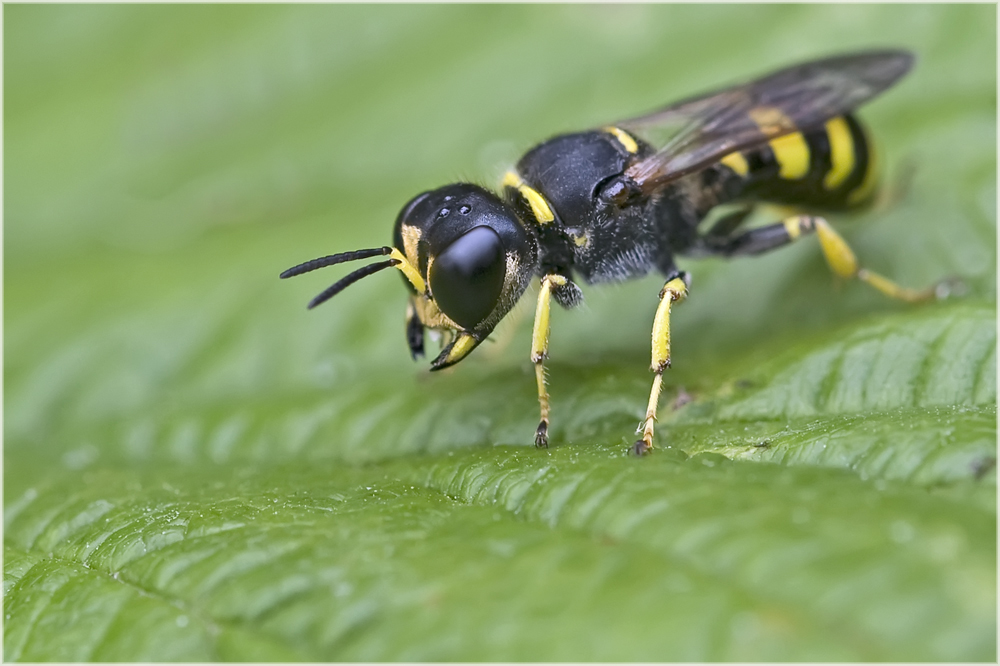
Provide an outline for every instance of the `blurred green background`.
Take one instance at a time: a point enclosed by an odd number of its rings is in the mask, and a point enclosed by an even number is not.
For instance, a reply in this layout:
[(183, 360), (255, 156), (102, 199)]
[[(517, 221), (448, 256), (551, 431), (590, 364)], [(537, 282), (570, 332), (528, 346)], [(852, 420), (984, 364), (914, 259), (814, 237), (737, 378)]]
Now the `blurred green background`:
[[(996, 660), (996, 7), (988, 5), (561, 6), (4, 6), (4, 345), (5, 657), (9, 660), (407, 659), (412, 660)], [(531, 447), (538, 412), (528, 356), (532, 298), (468, 361), (435, 376), (410, 361), (401, 325), (406, 294), (395, 275), (366, 279), (314, 313), (303, 309), (309, 298), (340, 276), (335, 269), (281, 283), (277, 272), (314, 256), (386, 243), (398, 208), (417, 192), (460, 179), (491, 185), (526, 148), (554, 133), (591, 127), (811, 57), (875, 46), (909, 47), (919, 58), (913, 74), (862, 112), (884, 149), (891, 183), (911, 164), (916, 169), (907, 196), (885, 208), (834, 218), (865, 264), (912, 287), (960, 274), (969, 288), (963, 299), (917, 308), (892, 303), (857, 285), (835, 285), (813, 242), (753, 260), (684, 262), (694, 277), (692, 296), (674, 316), (674, 366), (665, 382), (664, 404), (686, 389), (696, 401), (662, 415), (661, 450), (644, 461), (623, 456), (648, 393), (648, 339), (659, 279), (587, 291), (584, 309), (553, 314), (550, 372), (554, 422), (549, 452)]]

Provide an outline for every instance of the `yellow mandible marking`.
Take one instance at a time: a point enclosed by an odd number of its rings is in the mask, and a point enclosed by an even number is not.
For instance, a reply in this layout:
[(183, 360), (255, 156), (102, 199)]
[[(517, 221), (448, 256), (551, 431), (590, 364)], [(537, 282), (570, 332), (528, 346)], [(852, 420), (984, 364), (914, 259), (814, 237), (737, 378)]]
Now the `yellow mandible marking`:
[(424, 280), (417, 270), (401, 252), (397, 248), (393, 248), (389, 257), (399, 262), (395, 267), (401, 271), (411, 283), (418, 293), (422, 294), (426, 293), (426, 285)]
[(803, 178), (808, 172), (810, 160), (810, 152), (807, 144), (803, 136), (799, 131), (770, 140), (769, 144), (780, 167), (779, 176), (787, 180), (795, 180)]
[(733, 152), (721, 159), (721, 163), (729, 168), (741, 177), (746, 177), (749, 172), (749, 166), (743, 154), (739, 152)]
[(831, 168), (823, 180), (824, 187), (828, 190), (836, 189), (849, 177), (855, 166), (854, 143), (846, 120), (842, 117), (837, 117), (827, 122), (825, 127), (829, 142), (831, 157)]
[(852, 278), (858, 273), (858, 263), (854, 253), (843, 238), (822, 218), (814, 218), (815, 229), (820, 241), (823, 252), (829, 266), (834, 273), (843, 278)]
[(604, 128), (604, 131), (614, 136), (618, 141), (626, 150), (629, 154), (634, 154), (638, 152), (638, 145), (634, 138), (622, 129), (612, 126)]
[(546, 224), (554, 221), (554, 214), (543, 196), (536, 190), (525, 184), (521, 178), (513, 171), (507, 171), (501, 183), (502, 186), (516, 188), (527, 201), (536, 220), (541, 224)]
[(466, 333), (461, 333), (449, 352), (446, 363), (451, 364), (457, 362), (466, 356), (477, 345), (477, 341), (470, 335)]

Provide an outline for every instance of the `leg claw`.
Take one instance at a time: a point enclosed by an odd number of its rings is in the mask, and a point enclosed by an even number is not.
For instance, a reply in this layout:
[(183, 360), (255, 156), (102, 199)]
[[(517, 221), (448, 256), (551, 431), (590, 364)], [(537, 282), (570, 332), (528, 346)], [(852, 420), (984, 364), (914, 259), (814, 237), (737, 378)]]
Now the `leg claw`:
[(647, 444), (644, 440), (638, 440), (630, 449), (630, 453), (637, 456), (642, 456), (648, 454), (653, 448), (651, 444)]
[(535, 438), (535, 446), (538, 448), (548, 448), (548, 441), (547, 432), (548, 424), (546, 421), (542, 421), (537, 428)]

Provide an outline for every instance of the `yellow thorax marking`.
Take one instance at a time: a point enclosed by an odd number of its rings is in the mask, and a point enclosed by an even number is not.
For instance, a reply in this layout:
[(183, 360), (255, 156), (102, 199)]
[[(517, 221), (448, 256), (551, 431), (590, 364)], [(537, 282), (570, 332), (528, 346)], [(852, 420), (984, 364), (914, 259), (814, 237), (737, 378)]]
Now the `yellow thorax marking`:
[(532, 188), (526, 185), (522, 185), (519, 190), (525, 197), (528, 201), (533, 213), (540, 223), (546, 224), (554, 221), (554, 216), (548, 204), (539, 192)]
[(828, 190), (832, 190), (838, 187), (848, 178), (855, 166), (854, 145), (849, 128), (846, 121), (843, 117), (837, 117), (826, 123), (826, 130), (829, 140), (831, 156), (831, 167), (824, 179), (824, 187)]
[(733, 152), (721, 159), (721, 163), (731, 169), (741, 177), (746, 177), (749, 172), (749, 166), (744, 156), (739, 152)]
[(518, 175), (512, 171), (507, 171), (504, 176), (501, 182), (501, 187), (511, 187), (517, 189), (519, 188), (522, 182)]
[(505, 187), (512, 187), (518, 190), (528, 203), (536, 220), (541, 224), (546, 224), (554, 221), (554, 215), (546, 200), (538, 191), (525, 184), (517, 174), (512, 171), (508, 171), (500, 184)]
[(622, 129), (612, 126), (604, 128), (604, 131), (614, 136), (618, 141), (630, 154), (634, 154), (638, 152), (638, 145), (634, 138)]
[(415, 267), (397, 248), (393, 248), (389, 257), (399, 262), (395, 267), (401, 271), (411, 283), (419, 294), (424, 294), (426, 291), (426, 285), (424, 280)]

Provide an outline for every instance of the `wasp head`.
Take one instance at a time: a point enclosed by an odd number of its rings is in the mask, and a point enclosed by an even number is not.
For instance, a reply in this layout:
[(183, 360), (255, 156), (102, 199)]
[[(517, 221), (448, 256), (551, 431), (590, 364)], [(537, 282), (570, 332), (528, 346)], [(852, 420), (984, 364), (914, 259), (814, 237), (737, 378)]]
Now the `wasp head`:
[(411, 295), (407, 315), (407, 338), (413, 358), (423, 355), (423, 329), (429, 328), (451, 339), (432, 364), (432, 369), (440, 369), (458, 362), (487, 337), (522, 295), (537, 266), (537, 245), (533, 236), (522, 226), (513, 210), (488, 190), (469, 184), (453, 184), (417, 196), (405, 206), (397, 218), (394, 233), (394, 246), (415, 269), (424, 284), (408, 279)]
[(286, 278), (338, 263), (380, 256), (390, 256), (387, 260), (366, 265), (333, 284), (310, 302), (310, 309), (324, 302), (357, 280), (389, 267), (395, 267), (403, 273), (410, 295), (407, 311), (406, 339), (414, 359), (424, 354), (424, 328), (445, 336), (446, 345), (432, 364), (433, 371), (459, 362), (486, 338), (522, 295), (537, 267), (538, 257), (537, 240), (522, 225), (513, 210), (488, 190), (475, 185), (459, 183), (420, 194), (405, 205), (395, 222), (393, 246), (348, 252), (312, 260), (286, 270), (280, 277)]

